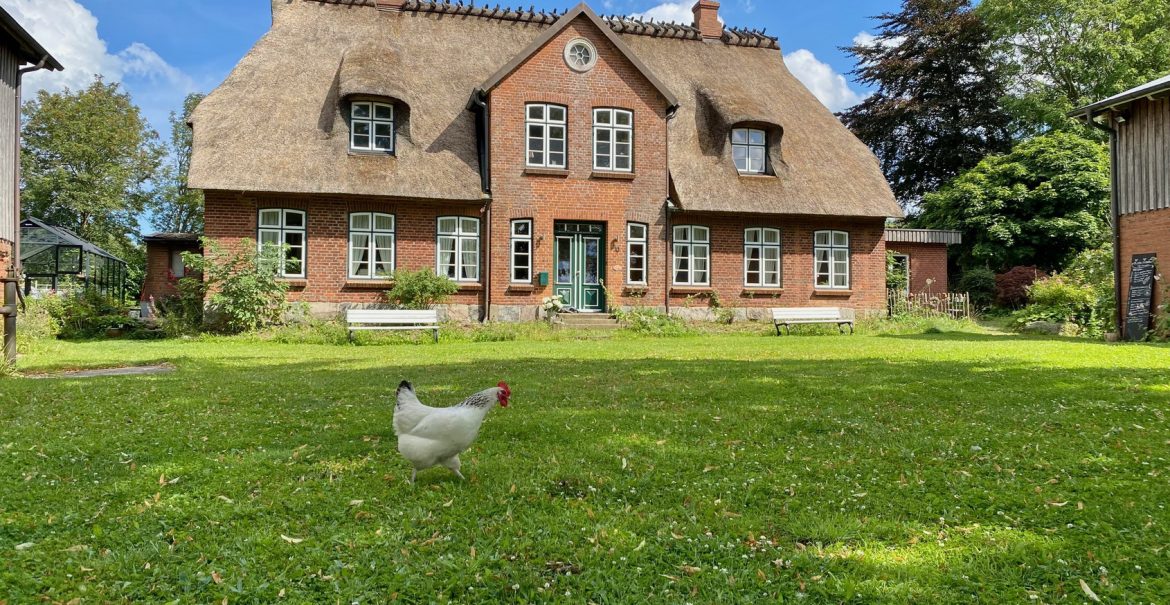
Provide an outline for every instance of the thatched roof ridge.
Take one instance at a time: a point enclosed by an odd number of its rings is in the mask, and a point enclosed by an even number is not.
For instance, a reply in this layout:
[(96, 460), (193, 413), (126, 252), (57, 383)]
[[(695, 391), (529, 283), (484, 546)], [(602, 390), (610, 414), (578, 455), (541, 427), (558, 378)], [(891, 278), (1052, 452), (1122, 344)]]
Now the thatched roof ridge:
[[(376, 11), (373, 0), (273, 0), (274, 26), (236, 67), (226, 81), (200, 104), (191, 120), (196, 135), (189, 181), (193, 187), (218, 190), (384, 196), (419, 200), (484, 201), (475, 114), (466, 109), (477, 88), (528, 48), (565, 15), (422, 0), (409, 0), (403, 12)], [(675, 204), (687, 211), (886, 217), (902, 215), (873, 154), (787, 70), (775, 41), (763, 34), (727, 29), (722, 43), (697, 43), (688, 27), (610, 18), (602, 22), (679, 102), (677, 112), (668, 124), (670, 173)], [(402, 104), (395, 155), (350, 153), (343, 109), (346, 95), (387, 96)], [(730, 129), (738, 124), (750, 124), (768, 132), (773, 176), (740, 177), (731, 158)]]

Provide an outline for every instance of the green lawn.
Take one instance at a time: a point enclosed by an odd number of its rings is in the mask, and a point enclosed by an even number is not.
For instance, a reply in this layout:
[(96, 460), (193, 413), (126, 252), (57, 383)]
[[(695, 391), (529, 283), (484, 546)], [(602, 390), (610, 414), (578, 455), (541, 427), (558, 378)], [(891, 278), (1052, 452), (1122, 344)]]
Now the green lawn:
[[(821, 603), (1088, 602), (1081, 580), (1105, 602), (1165, 602), (1170, 596), (1170, 423), (1170, 347), (1149, 345), (1117, 346), (1081, 341), (954, 333), (911, 336), (809, 336), (782, 338), (736, 333), (702, 337), (344, 346), (217, 340), (50, 344), (25, 358), (25, 371), (167, 361), (178, 366), (174, 374), (144, 377), (41, 380), (0, 377), (0, 602), (274, 602), (368, 602)], [(463, 456), (467, 484), (441, 469), (426, 471), (412, 488), (407, 464), (397, 455), (391, 425), (393, 389), (404, 378), (414, 381), (424, 403), (447, 406), (504, 378), (513, 386), (512, 407), (492, 411), (474, 448)]]

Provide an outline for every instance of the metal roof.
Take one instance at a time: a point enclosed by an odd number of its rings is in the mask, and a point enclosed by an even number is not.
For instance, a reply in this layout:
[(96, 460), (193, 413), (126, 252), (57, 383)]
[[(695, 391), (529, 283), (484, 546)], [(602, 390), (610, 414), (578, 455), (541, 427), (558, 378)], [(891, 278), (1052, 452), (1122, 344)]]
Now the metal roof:
[(1068, 115), (1073, 116), (1092, 116), (1102, 111), (1130, 103), (1144, 97), (1152, 96), (1170, 90), (1170, 74), (1148, 83), (1134, 88), (1109, 98), (1075, 110)]
[(35, 66), (39, 69), (47, 69), (60, 71), (65, 68), (46, 50), (4, 9), (0, 7), (0, 26), (16, 43), (17, 56), (26, 63)]
[[(55, 245), (77, 246), (88, 252), (112, 259), (125, 264), (125, 261), (82, 238), (67, 228), (51, 225), (33, 217), (29, 217), (21, 221), (20, 227), (41, 228), (59, 240)], [(40, 243), (52, 245), (47, 242), (35, 242)]]
[(962, 243), (962, 232), (952, 230), (891, 228), (885, 230), (885, 238), (887, 242), (930, 244), (957, 245)]

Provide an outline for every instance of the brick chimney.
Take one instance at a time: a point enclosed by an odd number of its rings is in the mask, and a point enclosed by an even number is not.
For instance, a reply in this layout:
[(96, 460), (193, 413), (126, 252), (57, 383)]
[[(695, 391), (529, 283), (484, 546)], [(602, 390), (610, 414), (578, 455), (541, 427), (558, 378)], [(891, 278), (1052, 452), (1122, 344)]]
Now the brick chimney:
[(718, 14), (719, 4), (716, 0), (698, 0), (692, 9), (694, 16), (694, 21), (693, 26), (700, 31), (702, 38), (707, 39), (721, 39), (724, 32), (723, 24), (719, 20)]
[(384, 11), (401, 11), (406, 0), (376, 0), (376, 9)]

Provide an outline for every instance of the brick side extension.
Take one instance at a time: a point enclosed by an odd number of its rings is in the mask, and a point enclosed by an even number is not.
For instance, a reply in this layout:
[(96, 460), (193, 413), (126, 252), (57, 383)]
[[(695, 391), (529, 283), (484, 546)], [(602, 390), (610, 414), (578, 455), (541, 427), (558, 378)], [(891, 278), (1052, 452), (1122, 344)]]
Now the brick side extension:
[(1167, 284), (1166, 276), (1170, 274), (1167, 270), (1170, 266), (1170, 208), (1121, 216), (1120, 225), (1121, 295), (1120, 297), (1124, 323), (1124, 315), (1127, 305), (1132, 255), (1138, 254), (1156, 253), (1159, 261), (1158, 272), (1163, 278), (1154, 285), (1155, 309), (1159, 307), (1165, 299)]
[[(917, 293), (929, 291), (936, 293), (949, 292), (947, 247), (943, 244), (926, 244), (903, 242), (892, 242), (887, 244), (887, 249), (893, 253), (908, 255), (910, 259), (910, 286), (911, 292)], [(927, 280), (933, 280), (929, 285)]]

